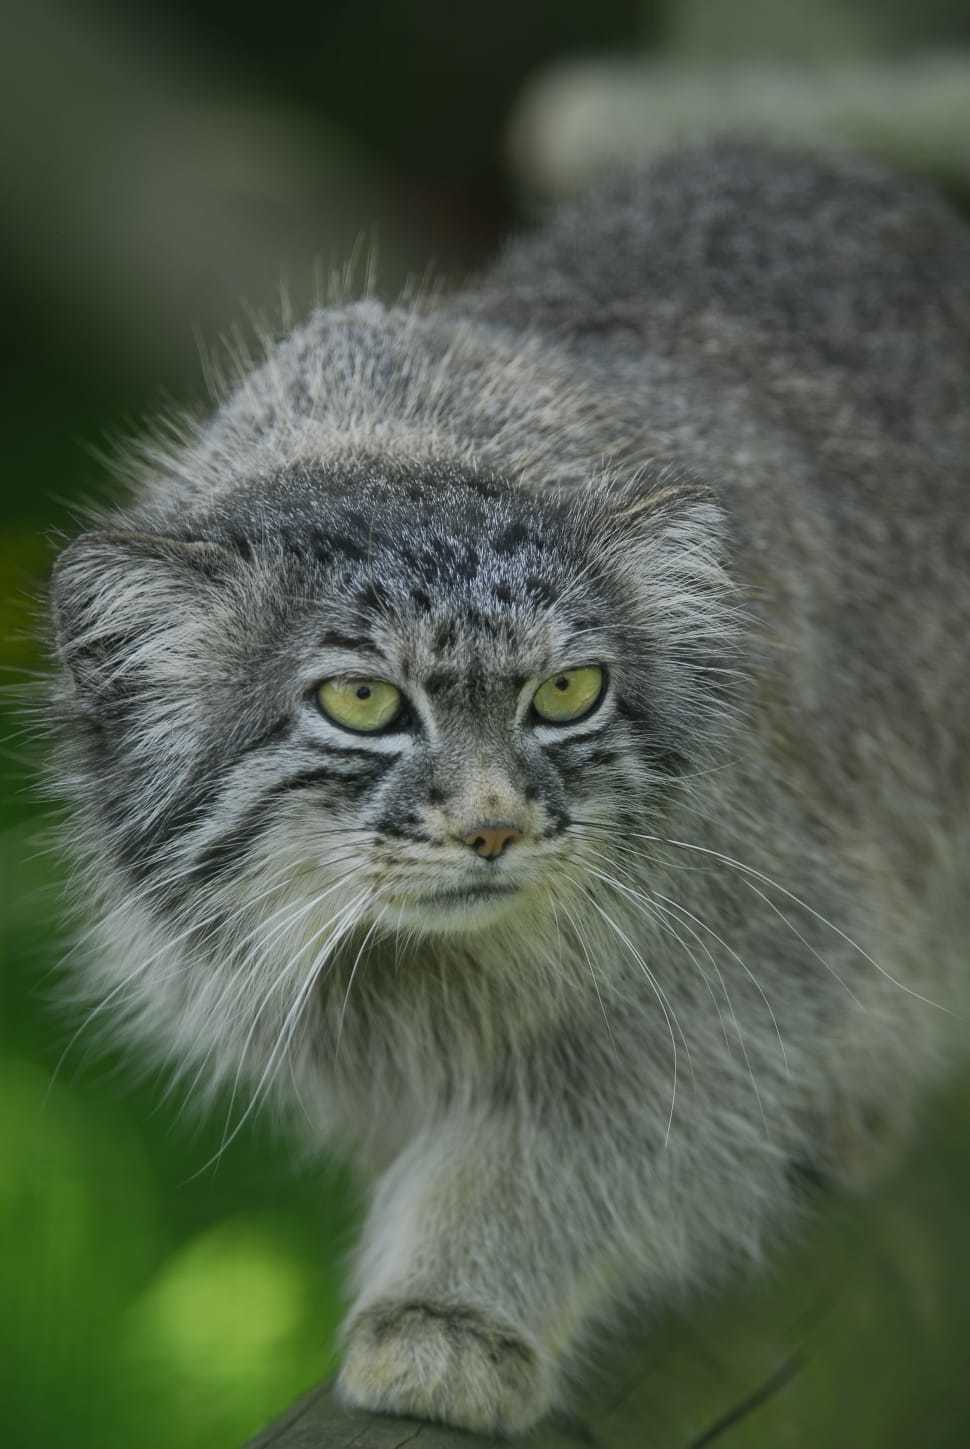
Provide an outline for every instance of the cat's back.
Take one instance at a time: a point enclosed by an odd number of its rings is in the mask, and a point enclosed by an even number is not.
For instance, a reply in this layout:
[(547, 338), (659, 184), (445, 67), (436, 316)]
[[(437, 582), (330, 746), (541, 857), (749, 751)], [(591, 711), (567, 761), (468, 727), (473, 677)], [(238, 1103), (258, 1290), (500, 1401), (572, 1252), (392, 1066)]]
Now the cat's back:
[(760, 374), (771, 368), (840, 375), (858, 402), (867, 400), (891, 430), (918, 435), (965, 409), (970, 369), (970, 230), (931, 187), (862, 158), (837, 152), (820, 155), (751, 143), (727, 142), (671, 153), (647, 168), (620, 175), (562, 209), (549, 225), (510, 247), (490, 274), (482, 299), (490, 314), (586, 346), (608, 337), (610, 345), (712, 359)]

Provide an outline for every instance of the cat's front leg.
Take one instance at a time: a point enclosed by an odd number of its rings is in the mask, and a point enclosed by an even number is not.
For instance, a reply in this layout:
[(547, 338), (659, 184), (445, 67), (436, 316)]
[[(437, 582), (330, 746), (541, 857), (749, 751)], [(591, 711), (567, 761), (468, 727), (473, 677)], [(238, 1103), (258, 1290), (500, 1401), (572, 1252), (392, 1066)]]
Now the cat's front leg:
[(454, 1123), (411, 1146), (381, 1180), (366, 1230), (358, 1273), (359, 1292), (347, 1322), (338, 1391), (345, 1403), (373, 1410), (438, 1420), (478, 1432), (510, 1434), (527, 1430), (558, 1401), (563, 1351), (575, 1336), (593, 1285), (601, 1282), (596, 1266), (603, 1245), (580, 1211), (582, 1144), (572, 1143), (568, 1153), (535, 1135), (527, 1144), (509, 1126)]

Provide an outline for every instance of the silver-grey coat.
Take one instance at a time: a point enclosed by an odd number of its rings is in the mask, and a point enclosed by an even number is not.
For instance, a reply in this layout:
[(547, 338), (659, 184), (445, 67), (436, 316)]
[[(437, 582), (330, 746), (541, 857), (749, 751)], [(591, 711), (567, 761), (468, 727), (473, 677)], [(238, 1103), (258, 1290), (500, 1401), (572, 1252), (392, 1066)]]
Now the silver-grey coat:
[[(75, 805), (78, 876), (93, 924), (78, 973), (78, 994), (146, 1060), (172, 1062), (196, 1093), (232, 1092), (231, 1133), (268, 1100), (310, 1145), (346, 1144), (374, 1181), (340, 1383), (347, 1401), (508, 1432), (525, 1428), (558, 1400), (590, 1329), (634, 1294), (651, 1302), (713, 1282), (791, 1220), (807, 1177), (862, 1181), (959, 1040), (970, 910), (970, 408), (970, 233), (929, 191), (862, 161), (724, 144), (671, 156), (568, 207), (458, 295), (385, 308), (372, 298), (323, 308), (228, 387), (214, 418), (146, 451), (130, 504), (68, 547), (54, 575), (59, 786)], [(322, 680), (386, 680), (399, 691), (402, 712), (379, 734), (350, 734), (318, 706)], [(578, 721), (550, 724), (533, 702), (542, 681), (581, 666), (603, 670), (602, 695)], [(482, 854), (481, 831), (505, 831), (505, 850)]]

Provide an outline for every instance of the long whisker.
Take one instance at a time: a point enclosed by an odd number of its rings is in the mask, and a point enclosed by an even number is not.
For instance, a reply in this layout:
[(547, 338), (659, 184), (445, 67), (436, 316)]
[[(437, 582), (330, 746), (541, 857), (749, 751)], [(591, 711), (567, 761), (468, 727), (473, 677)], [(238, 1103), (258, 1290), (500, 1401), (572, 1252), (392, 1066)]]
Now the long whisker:
[[(311, 989), (321, 975), (319, 965), (315, 962), (302, 989), (290, 1011), (279, 1036), (279, 1048), (285, 1057), (289, 1057), (289, 1050), (299, 1025), (303, 1007)], [(329, 960), (329, 968), (332, 970), (335, 945), (345, 938), (358, 922), (361, 912), (357, 911), (353, 917), (341, 925), (338, 941), (332, 944), (328, 943), (327, 956)], [(386, 910), (386, 905), (380, 912), (365, 936), (354, 965), (354, 971), (361, 956)]]
[[(708, 946), (688, 922), (681, 921), (679, 917), (673, 917), (683, 927), (705, 954), (710, 962), (726, 999), (730, 1015), (757, 1103), (765, 1132), (768, 1132), (767, 1118), (761, 1094), (750, 1058), (746, 1042), (726, 980), (715, 957)], [(655, 908), (662, 913), (668, 921), (672, 914), (665, 906), (655, 901)]]
[[(245, 1061), (262, 1012), (293, 971), (301, 956), (337, 923), (336, 930), (327, 939), (308, 976), (307, 995), (317, 977), (319, 967), (354, 923), (358, 910), (370, 893), (365, 889), (327, 921), (300, 949), (268, 987), (252, 1020), (241, 1051), (227, 1112), (227, 1127), (238, 1090)], [(247, 1107), (232, 1133), (224, 1137), (219, 1149), (193, 1176), (197, 1176), (218, 1160), (241, 1130), (244, 1124), (256, 1109), (262, 1089), (275, 1065), (277, 1052), (274, 1048)], [(303, 1006), (304, 994), (301, 990), (291, 1011)]]
[[(688, 1043), (673, 1006), (655, 975), (647, 968), (642, 956), (637, 956), (638, 961), (651, 983), (656, 993), (660, 995), (669, 1007), (673, 1021), (682, 1041), (692, 1075), (694, 1075), (693, 1064)], [(613, 888), (622, 891), (627, 889), (612, 877), (606, 875), (587, 863), (585, 868), (594, 876)]]
[[(291, 908), (283, 923), (265, 939), (260, 941), (260, 949), (250, 961), (249, 970), (241, 981), (234, 975), (229, 975), (216, 1000), (209, 1008), (205, 1021), (210, 1021), (215, 1018), (229, 994), (234, 991), (238, 1001), (264, 967), (267, 949), (289, 931), (304, 916), (318, 907), (324, 899), (361, 871), (359, 866), (346, 871), (325, 890), (319, 893), (309, 902), (298, 908)], [(213, 1041), (202, 1060), (186, 1091), (186, 1101), (190, 1100), (217, 1045), (215, 1036)], [(279, 915), (282, 911), (277, 911), (248, 936), (243, 944), (250, 944), (258, 935), (261, 927)], [(176, 1085), (174, 1081), (164, 1096), (168, 1099)]]
[(676, 1100), (678, 1080), (678, 1056), (676, 1038), (668, 1009), (653, 974), (628, 936), (599, 904), (591, 890), (579, 881), (592, 906), (628, 949), (641, 968), (657, 999), (666, 1023), (672, 1047), (672, 1084), (671, 1099), (664, 1137), (665, 1147), (669, 1142)]
[(560, 898), (559, 903), (571, 926), (585, 958), (602, 1015), (615, 1052), (616, 1052), (616, 1043), (611, 1023), (608, 1016), (589, 948), (579, 923), (570, 910), (564, 899)]
[(676, 847), (697, 852), (719, 860), (730, 867), (755, 878), (779, 892), (799, 906), (841, 938), (893, 985), (906, 994), (926, 1005), (950, 1015), (954, 1015), (951, 1009), (923, 995), (897, 979), (877, 961), (857, 942), (836, 924), (780, 883), (756, 868), (710, 848), (683, 841), (647, 835), (646, 839), (660, 840)]
[[(693, 953), (682, 939), (671, 921), (672, 912), (652, 895), (649, 901), (637, 890), (622, 886), (618, 881), (609, 882), (615, 889), (622, 889), (631, 899), (635, 907), (655, 923), (672, 933), (689, 956), (708, 988), (726, 1040), (727, 1036), (722, 1014), (712, 987)], [(768, 1132), (767, 1119), (760, 1090), (754, 1072), (747, 1046), (727, 983), (715, 958), (706, 944), (690, 924), (674, 917), (695, 941), (710, 961), (724, 995), (763, 1123), (764, 1129)], [(622, 869), (616, 863), (611, 862), (618, 869)], [(661, 914), (664, 919), (659, 919), (657, 913)]]
[(863, 1011), (867, 1010), (840, 974), (805, 937), (773, 901), (750, 880), (742, 876), (742, 883), (766, 904), (784, 923), (795, 936), (843, 988), (853, 1003)]
[[(216, 911), (201, 921), (195, 921), (183, 931), (169, 940), (143, 960), (107, 993), (86, 1015), (63, 1049), (52, 1072), (45, 1099), (50, 1095), (68, 1056), (79, 1039), (105, 1011), (111, 1007), (112, 1003), (149, 969), (156, 960), (170, 951), (181, 942), (219, 917), (220, 912)], [(248, 904), (252, 904), (273, 892), (279, 886), (277, 882), (251, 898)], [(178, 962), (158, 979), (169, 979), (183, 968)], [(98, 930), (96, 926), (84, 935), (88, 938)]]
[[(268, 1093), (282, 1057), (281, 1054), (290, 1037), (289, 1027), (298, 1019), (319, 976), (321, 967), (359, 919), (360, 908), (368, 893), (364, 892), (328, 922), (328, 927), (339, 921), (337, 928), (327, 940), (315, 959), (300, 990), (296, 995), (278, 1036), (274, 1047), (246, 1108), (231, 1134), (225, 1135), (218, 1151), (198, 1172), (203, 1171), (218, 1160), (242, 1129), (248, 1119), (256, 1112)], [(295, 961), (295, 957), (271, 988), (271, 994), (280, 986), (287, 975), (291, 974)], [(244, 1048), (243, 1061), (252, 1037), (251, 1029)]]
[(378, 927), (381, 920), (386, 913), (389, 905), (385, 905), (377, 915), (364, 937), (353, 964), (340, 1010), (335, 1043), (334, 1056), (335, 1062), (339, 1057), (339, 1053), (346, 1011), (357, 970), (368, 944)]
[(657, 891), (650, 891), (654, 898), (664, 902), (673, 909), (686, 916), (703, 930), (708, 931), (724, 948), (740, 966), (755, 987), (762, 999), (771, 1019), (779, 1045), (786, 1072), (790, 1074), (790, 1070), (787, 1053), (783, 1042), (775, 1013), (762, 986), (741, 956), (711, 927), (701, 918), (692, 913), (679, 903)]
[(700, 874), (713, 874), (713, 867), (703, 865), (690, 865), (675, 861), (668, 860), (661, 856), (651, 854), (640, 847), (635, 848), (622, 844), (631, 835), (614, 824), (573, 816), (565, 832), (585, 841), (588, 832), (595, 831), (609, 840), (611, 850), (621, 850), (639, 861), (646, 861), (670, 869)]
[[(742, 883), (764, 902), (811, 954), (833, 977), (843, 988), (854, 1004), (864, 1011), (866, 1009), (844, 979), (770, 898), (745, 876), (741, 876)], [(676, 868), (689, 871), (706, 872), (708, 867), (677, 866), (672, 863), (658, 860), (645, 852), (641, 853), (633, 848), (611, 840), (611, 851), (618, 852), (633, 859), (653, 861), (669, 869), (672, 864)]]
[[(292, 902), (285, 903), (269, 916), (260, 920), (252, 930), (240, 941), (233, 943), (231, 957), (242, 957), (249, 946), (258, 940), (260, 952), (264, 952), (292, 927), (296, 922), (312, 911), (335, 890), (360, 871), (362, 866), (358, 863), (335, 878), (327, 888), (299, 907)], [(241, 984), (243, 989), (251, 978), (254, 970), (259, 971), (263, 957), (257, 952), (251, 959), (250, 972)], [(328, 866), (344, 864), (350, 860), (359, 861), (355, 853), (322, 862)], [(281, 916), (285, 917), (283, 924), (267, 934), (267, 928)], [(238, 980), (232, 979), (231, 984), (240, 987)], [(215, 1009), (221, 1004), (221, 997)]]
[[(776, 890), (832, 931), (897, 989), (925, 1005), (952, 1016), (957, 1014), (950, 1008), (926, 996), (895, 977), (847, 932), (794, 892), (766, 873), (747, 863), (712, 848), (660, 835), (634, 831), (622, 831), (623, 840), (637, 839), (668, 845), (700, 854), (718, 862), (740, 873), (743, 879), (753, 877), (767, 886)], [(835, 970), (806, 940), (804, 944), (846, 989), (853, 1000), (858, 1000)], [(599, 821), (582, 821), (586, 828), (599, 828), (604, 834), (619, 833), (619, 828)], [(777, 912), (800, 939), (805, 940), (783, 913)]]
[(666, 917), (663, 907), (643, 896), (637, 888), (631, 872), (610, 856), (587, 845), (587, 851), (616, 869), (629, 884), (623, 885), (614, 881), (615, 888), (622, 890), (638, 910), (662, 929), (672, 934), (697, 970), (709, 993), (717, 1013), (726, 1045), (729, 1045), (727, 1031), (720, 1005), (710, 981), (694, 953)]

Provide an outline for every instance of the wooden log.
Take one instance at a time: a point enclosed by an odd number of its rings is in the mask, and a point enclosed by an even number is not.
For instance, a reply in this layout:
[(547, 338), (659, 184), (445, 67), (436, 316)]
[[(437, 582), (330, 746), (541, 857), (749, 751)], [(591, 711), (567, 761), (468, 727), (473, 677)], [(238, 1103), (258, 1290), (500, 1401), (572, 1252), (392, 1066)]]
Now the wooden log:
[[(724, 1351), (719, 1343), (716, 1353), (708, 1335), (698, 1336), (687, 1320), (679, 1319), (656, 1325), (643, 1341), (619, 1339), (601, 1348), (599, 1363), (589, 1368), (586, 1392), (578, 1395), (574, 1414), (555, 1416), (538, 1427), (522, 1441), (530, 1449), (575, 1449), (579, 1446), (618, 1449), (707, 1449), (787, 1387), (803, 1367), (803, 1351), (791, 1341), (806, 1324), (792, 1319), (790, 1302), (781, 1316), (788, 1322), (787, 1332), (780, 1325), (778, 1313), (761, 1301), (752, 1313), (750, 1304), (731, 1304), (708, 1325), (711, 1335), (720, 1340), (724, 1318), (733, 1324), (735, 1338)], [(485, 1449), (510, 1442), (411, 1419), (370, 1414), (345, 1408), (337, 1402), (330, 1384), (321, 1385), (304, 1396), (285, 1414), (253, 1440), (244, 1449), (402, 1449), (413, 1442), (425, 1449)]]
[[(375, 1415), (345, 1408), (336, 1402), (331, 1386), (323, 1384), (301, 1398), (287, 1413), (251, 1441), (244, 1449), (399, 1449), (420, 1442), (420, 1449), (496, 1449), (509, 1441), (469, 1433), (414, 1419)], [(645, 1360), (624, 1385), (614, 1383), (609, 1393), (601, 1382), (598, 1402), (587, 1407), (588, 1418), (560, 1416), (540, 1426), (524, 1440), (529, 1449), (575, 1449), (579, 1446), (593, 1446), (597, 1449), (643, 1449), (647, 1445), (670, 1443), (649, 1401), (658, 1384)], [(802, 1367), (802, 1356), (795, 1352), (781, 1362), (767, 1380), (688, 1439), (677, 1441), (683, 1449), (707, 1449), (786, 1386)]]
[[(374, 1415), (344, 1408), (336, 1402), (330, 1387), (325, 1384), (306, 1395), (288, 1412), (247, 1445), (245, 1449), (403, 1449), (413, 1443), (417, 1449), (471, 1449), (502, 1445), (508, 1449), (508, 1441), (473, 1435), (444, 1426), (411, 1419)], [(530, 1449), (576, 1449), (576, 1443), (589, 1443), (588, 1438), (567, 1437), (553, 1427), (540, 1431), (528, 1440)]]

